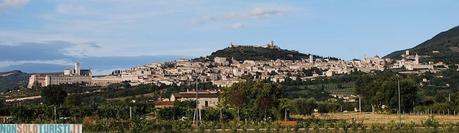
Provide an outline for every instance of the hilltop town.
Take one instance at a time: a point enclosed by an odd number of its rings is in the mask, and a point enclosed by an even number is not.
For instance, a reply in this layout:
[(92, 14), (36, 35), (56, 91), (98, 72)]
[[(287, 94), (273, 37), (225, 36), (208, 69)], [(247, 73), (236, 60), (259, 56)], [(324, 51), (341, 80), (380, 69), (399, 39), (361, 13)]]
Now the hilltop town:
[[(416, 74), (428, 72), (434, 73), (448, 69), (449, 65), (442, 62), (420, 62), (424, 55), (418, 55), (407, 50), (399, 59), (382, 58), (377, 56), (373, 57), (365, 57), (361, 60), (354, 60), (348, 61), (336, 59), (324, 58), (313, 58), (320, 56), (315, 56), (310, 53), (308, 58), (302, 58), (298, 60), (287, 60), (283, 59), (267, 60), (238, 60), (228, 57), (219, 57), (207, 58), (204, 60), (177, 60), (168, 62), (142, 65), (125, 70), (118, 70), (109, 75), (100, 75), (94, 76), (89, 69), (83, 70), (80, 69), (80, 64), (76, 63), (74, 68), (64, 70), (63, 75), (37, 74), (32, 75), (29, 80), (28, 89), (38, 85), (42, 87), (50, 85), (84, 83), (90, 86), (106, 86), (115, 83), (127, 82), (134, 86), (141, 84), (171, 85), (173, 84), (178, 85), (187, 84), (195, 82), (210, 82), (214, 85), (221, 87), (228, 87), (240, 81), (242, 77), (249, 76), (257, 80), (267, 80), (275, 82), (282, 82), (288, 79), (303, 81), (320, 77), (331, 77), (337, 75), (349, 74), (356, 71), (368, 73), (376, 71), (383, 71), (389, 69), (395, 69), (401, 71), (398, 73), (412, 74)], [(283, 50), (272, 42), (263, 46), (261, 45), (248, 46), (231, 44), (228, 49), (243, 47), (249, 47), (260, 48), (268, 50)], [(436, 53), (441, 51), (432, 51)]]
[(302, 132), (331, 133), (402, 132), (424, 133), (459, 132), (459, 18), (457, 14), (459, 1), (449, 0), (440, 1), (428, 0), (423, 1), (369, 0), (352, 1), (336, 0), (331, 1), (315, 0), (282, 1), (244, 0), (221, 1), (201, 0), (139, 0), (135, 1), (121, 0), (0, 0), (0, 133), (52, 133), (57, 132), (80, 133), (84, 132), (97, 133), (240, 133), (297, 133)]

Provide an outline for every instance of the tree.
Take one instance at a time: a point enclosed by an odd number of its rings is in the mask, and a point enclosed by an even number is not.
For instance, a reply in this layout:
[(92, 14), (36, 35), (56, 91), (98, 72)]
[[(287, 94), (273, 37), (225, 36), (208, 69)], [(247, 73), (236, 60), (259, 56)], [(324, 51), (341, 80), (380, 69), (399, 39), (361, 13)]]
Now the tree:
[(327, 103), (325, 102), (318, 102), (317, 104), (317, 108), (318, 112), (322, 114), (323, 113), (329, 113), (330, 111), (330, 110)]
[(226, 88), (223, 89), (223, 94), (222, 96), (225, 103), (237, 109), (238, 117), (238, 118), (240, 117), (239, 114), (240, 109), (246, 104), (249, 99), (248, 99), (246, 91), (247, 91), (250, 89), (247, 85), (247, 84), (240, 83), (236, 83), (230, 87)]
[(48, 105), (61, 105), (64, 101), (64, 100), (67, 96), (67, 92), (65, 91), (64, 90), (62, 86), (52, 85), (50, 86), (45, 87), (41, 90), (40, 94), (42, 98), (44, 103)]
[(418, 98), (417, 94), (418, 88), (418, 87), (416, 84), (415, 80), (408, 78), (406, 79), (401, 80), (400, 85), (401, 83), (401, 95), (402, 111), (407, 112), (414, 111), (412, 110), (415, 106), (415, 103)]
[[(293, 100), (287, 99), (288, 98), (283, 98), (279, 100), (279, 110), (278, 108), (279, 112), (283, 113), (282, 112), (286, 113), (284, 112), (288, 111), (289, 114), (290, 112), (290, 110), (294, 110), (295, 108), (295, 106)], [(286, 119), (285, 117), (288, 119), (289, 116), (287, 115), (286, 117), (285, 114), (284, 115), (280, 115), (282, 116), (281, 118)]]
[(314, 110), (317, 106), (316, 100), (312, 98), (307, 99), (301, 98), (300, 98), (295, 101), (295, 109), (298, 114), (307, 115), (311, 115), (314, 111)]
[(272, 98), (267, 96), (262, 96), (264, 97), (258, 97), (256, 100), (256, 107), (259, 112), (263, 114), (263, 118), (266, 118), (268, 113), (268, 110), (272, 108), (274, 104), (274, 102)]
[(237, 109), (238, 118), (240, 118), (240, 112), (243, 108), (243, 114), (246, 118), (255, 119), (260, 119), (264, 118), (268, 115), (272, 116), (274, 114), (278, 113), (277, 111), (279, 108), (279, 101), (283, 96), (281, 88), (278, 84), (274, 83), (268, 83), (247, 79), (247, 81), (237, 83), (232, 85), (231, 87), (223, 88), (221, 98), (223, 104), (233, 108)]
[[(216, 121), (220, 119), (220, 112), (221, 114), (220, 110), (210, 108), (208, 109), (202, 110), (202, 112), (203, 116), (202, 116), (204, 120), (211, 121)], [(224, 116), (223, 115), (223, 111), (222, 113), (222, 117), (227, 117), (228, 117), (226, 113), (225, 116)]]
[(192, 110), (188, 110), (184, 108), (180, 107), (170, 107), (172, 108), (167, 108), (159, 109), (158, 113), (158, 117), (163, 120), (177, 120), (182, 118), (188, 115), (188, 117), (191, 117), (191, 113), (188, 113)]
[(401, 102), (402, 110), (406, 112), (411, 112), (417, 99), (417, 91), (418, 87), (414, 78), (409, 76), (401, 75), (399, 80), (397, 76), (396, 78), (396, 73), (388, 71), (390, 72), (379, 72), (371, 74), (364, 75), (359, 78), (356, 82), (356, 94), (362, 98), (362, 109), (368, 111), (373, 110), (377, 107), (381, 107), (383, 105), (388, 105), (394, 113), (398, 108), (398, 85), (397, 83), (400, 79)]
[(280, 87), (278, 87), (274, 85), (266, 83), (257, 83), (255, 87), (256, 91), (254, 92), (258, 92), (255, 97), (255, 106), (257, 110), (257, 111), (261, 111), (264, 112), (265, 116), (263, 117), (266, 117), (266, 114), (268, 110), (275, 108), (277, 109), (277, 108), (279, 104), (279, 100), (282, 94)]
[(0, 115), (3, 116), (9, 115), (9, 111), (10, 113), (8, 106), (5, 105), (5, 100), (0, 98)]
[(332, 101), (330, 100), (328, 101), (322, 101), (317, 103), (317, 108), (319, 113), (327, 113), (337, 111), (339, 107), (339, 105), (336, 101)]
[(78, 95), (71, 95), (67, 97), (66, 97), (64, 101), (64, 105), (67, 106), (77, 106), (81, 105), (81, 97)]

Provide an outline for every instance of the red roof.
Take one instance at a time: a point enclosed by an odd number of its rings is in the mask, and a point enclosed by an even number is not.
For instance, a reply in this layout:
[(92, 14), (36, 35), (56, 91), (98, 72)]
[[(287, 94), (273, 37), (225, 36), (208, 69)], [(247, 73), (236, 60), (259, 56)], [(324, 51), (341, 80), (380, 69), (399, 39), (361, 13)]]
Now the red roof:
[(173, 106), (174, 105), (174, 101), (155, 101), (154, 104), (155, 102), (155, 106)]
[[(196, 98), (196, 92), (182, 92), (178, 93), (176, 93), (173, 95), (177, 98)], [(198, 92), (198, 98), (218, 98), (218, 93), (202, 92)]]

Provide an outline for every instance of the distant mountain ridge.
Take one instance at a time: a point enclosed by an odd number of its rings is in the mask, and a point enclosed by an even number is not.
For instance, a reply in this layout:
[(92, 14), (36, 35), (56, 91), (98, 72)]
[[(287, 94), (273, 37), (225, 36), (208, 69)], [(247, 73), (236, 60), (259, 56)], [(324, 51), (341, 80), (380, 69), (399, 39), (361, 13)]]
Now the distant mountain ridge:
[(393, 53), (386, 55), (385, 58), (390, 58), (399, 59), (401, 54), (405, 51), (409, 49), (410, 53), (416, 53), (424, 56), (424, 61), (436, 61), (434, 62), (441, 61), (450, 64), (459, 64), (459, 26), (456, 26), (456, 27), (440, 33), (436, 35), (432, 38), (412, 48), (393, 52)]
[(28, 77), (29, 79), (30, 74), (26, 73), (23, 72), (18, 70), (13, 70), (15, 71), (4, 72), (0, 72), (0, 91), (4, 91), (10, 89), (15, 89), (21, 87), (26, 87), (28, 82)]
[(62, 72), (56, 72), (38, 73), (29, 73), (23, 72), (19, 70), (15, 70), (11, 71), (5, 72), (0, 72), (0, 92), (10, 90), (14, 90), (22, 87), (26, 88), (29, 80), (29, 77), (33, 74), (37, 74), (56, 75), (61, 75), (64, 73)]
[[(309, 58), (311, 54), (300, 53), (300, 52), (294, 50), (290, 50), (282, 49), (272, 43), (265, 46), (246, 46), (230, 45), (232, 46), (210, 53), (212, 54), (206, 57), (209, 59), (213, 59), (216, 57), (220, 57), (233, 58), (233, 59), (241, 61), (246, 60), (275, 60), (279, 59), (284, 60), (298, 60), (307, 59)], [(338, 58), (332, 57), (324, 57), (316, 55), (311, 55), (316, 59), (322, 59), (326, 58), (334, 60), (339, 60)]]

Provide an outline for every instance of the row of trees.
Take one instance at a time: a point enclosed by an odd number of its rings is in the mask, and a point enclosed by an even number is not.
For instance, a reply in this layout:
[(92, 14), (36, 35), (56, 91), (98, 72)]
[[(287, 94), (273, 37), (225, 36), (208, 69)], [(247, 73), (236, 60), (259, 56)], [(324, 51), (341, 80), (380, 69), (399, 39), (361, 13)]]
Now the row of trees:
[(400, 84), (401, 107), (402, 111), (407, 112), (411, 112), (416, 103), (418, 96), (417, 94), (418, 86), (416, 83), (416, 79), (405, 75), (398, 76), (393, 72), (378, 72), (370, 74), (362, 75), (356, 82), (356, 93), (362, 101), (362, 111), (372, 112), (379, 111), (385, 111), (396, 112), (398, 108), (398, 87)]
[(439, 73), (426, 73), (418, 75), (401, 75), (397, 76), (397, 72), (387, 71), (361, 75), (356, 82), (356, 88), (355, 92), (362, 100), (362, 111), (373, 111), (396, 112), (398, 109), (398, 87), (400, 86), (401, 111), (406, 113), (410, 112), (417, 113), (433, 113), (452, 114), (459, 111), (459, 93), (456, 89), (459, 87), (458, 83), (459, 72), (454, 70), (447, 70)]
[[(96, 89), (79, 85), (55, 85), (39, 88), (40, 90), (41, 99), (39, 100), (30, 101), (31, 104), (27, 104), (23, 102), (12, 104), (10, 102), (9, 106), (0, 106), (0, 111), (3, 116), (13, 116), (14, 122), (21, 123), (28, 123), (32, 122), (39, 123), (48, 123), (53, 121), (62, 122), (82, 123), (83, 118), (88, 117), (94, 117), (118, 120), (126, 120), (130, 118), (130, 112), (136, 116), (142, 116), (153, 111), (153, 105), (146, 101), (150, 98), (145, 98), (134, 103), (130, 100), (136, 97), (133, 96), (140, 94), (152, 93), (157, 96), (156, 91), (157, 93), (157, 86), (151, 85), (142, 85), (134, 87), (127, 86), (123, 84), (114, 84), (102, 91), (97, 91)], [(107, 98), (120, 97), (129, 97), (124, 100), (112, 100), (108, 101)]]
[[(201, 110), (202, 118), (205, 121), (229, 121), (238, 118), (246, 120), (275, 120), (282, 119), (285, 111), (292, 113), (304, 115), (310, 115), (314, 113), (317, 108), (318, 113), (323, 113), (336, 112), (340, 110), (341, 104), (337, 101), (330, 100), (326, 101), (318, 101), (313, 98), (305, 99), (306, 98), (291, 99), (283, 98), (278, 100), (279, 104), (277, 106), (269, 107), (266, 113), (264, 110), (260, 111), (253, 111), (257, 108), (243, 108), (239, 110), (236, 108), (210, 108)], [(194, 111), (195, 107), (195, 101), (185, 101), (183, 102), (176, 102), (174, 106), (175, 107), (159, 109), (157, 113), (157, 117), (163, 120), (190, 120), (193, 116)]]
[[(324, 86), (311, 89), (306, 86), (307, 84), (355, 82), (355, 92), (362, 100), (362, 111), (379, 111), (396, 112), (398, 108), (398, 85), (400, 85), (402, 109), (405, 112), (421, 111), (444, 112), (455, 111), (458, 107), (459, 102), (457, 93), (447, 93), (450, 98), (446, 100), (444, 93), (438, 92), (432, 92), (424, 86), (418, 84), (420, 81), (419, 77), (406, 75), (396, 76), (396, 72), (384, 71), (386, 72), (377, 72), (368, 74), (356, 73), (351, 74), (329, 79), (325, 78), (323, 79), (299, 82), (295, 81), (289, 81), (281, 84), (268, 81), (256, 81), (246, 78), (244, 82), (237, 83), (230, 87), (221, 88), (219, 108), (206, 110), (202, 112), (204, 120), (229, 120), (234, 118), (252, 120), (283, 119), (286, 112), (306, 115), (310, 115), (316, 110), (320, 113), (343, 111), (345, 103), (341, 100), (336, 98), (330, 97)], [(122, 120), (128, 118), (129, 107), (136, 107), (135, 114), (146, 114), (153, 111), (153, 104), (147, 102), (147, 98), (140, 98), (145, 100), (135, 104), (130, 102), (129, 100), (140, 94), (153, 94), (148, 99), (155, 99), (161, 95), (166, 98), (172, 93), (185, 90), (191, 88), (195, 85), (171, 86), (141, 85), (133, 87), (125, 83), (110, 85), (104, 92), (94, 95), (88, 96), (77, 89), (78, 87), (66, 85), (52, 86), (41, 88), (42, 103), (49, 107), (53, 106), (62, 112), (57, 111), (59, 116), (72, 117), (78, 117), (95, 115), (99, 117)], [(192, 118), (194, 108), (193, 101), (177, 102), (175, 107), (158, 110), (156, 117), (166, 120), (171, 120), (188, 119)], [(11, 109), (10, 113), (19, 116), (29, 116), (26, 114), (48, 114), (46, 113), (30, 113), (30, 108), (42, 108), (36, 110), (42, 110), (49, 111), (49, 108), (37, 107), (23, 107), (19, 106), (15, 109)], [(125, 101), (107, 103), (105, 98), (118, 98), (120, 97), (126, 99)], [(199, 85), (208, 89), (216, 89), (212, 84), (207, 83)], [(433, 102), (426, 102), (426, 97), (431, 94), (435, 94)], [(304, 93), (304, 95), (292, 95), (291, 90), (302, 90), (295, 93)], [(38, 118), (46, 116), (39, 116), (29, 115), (33, 118)], [(102, 100), (91, 100), (101, 96)], [(25, 118), (22, 120), (29, 120)]]
[(236, 118), (239, 118), (253, 120), (262, 120), (270, 118), (273, 119), (284, 119), (286, 113), (293, 113), (305, 115), (311, 115), (316, 109), (320, 113), (336, 112), (341, 110), (343, 103), (337, 99), (330, 98), (328, 93), (318, 90), (313, 90), (307, 91), (304, 93), (315, 92), (319, 93), (312, 93), (318, 95), (305, 98), (295, 98), (287, 97), (288, 93), (285, 94), (286, 88), (281, 85), (276, 83), (247, 80), (248, 81), (233, 84), (233, 86), (222, 89), (222, 93), (220, 98), (224, 109), (234, 109)]

